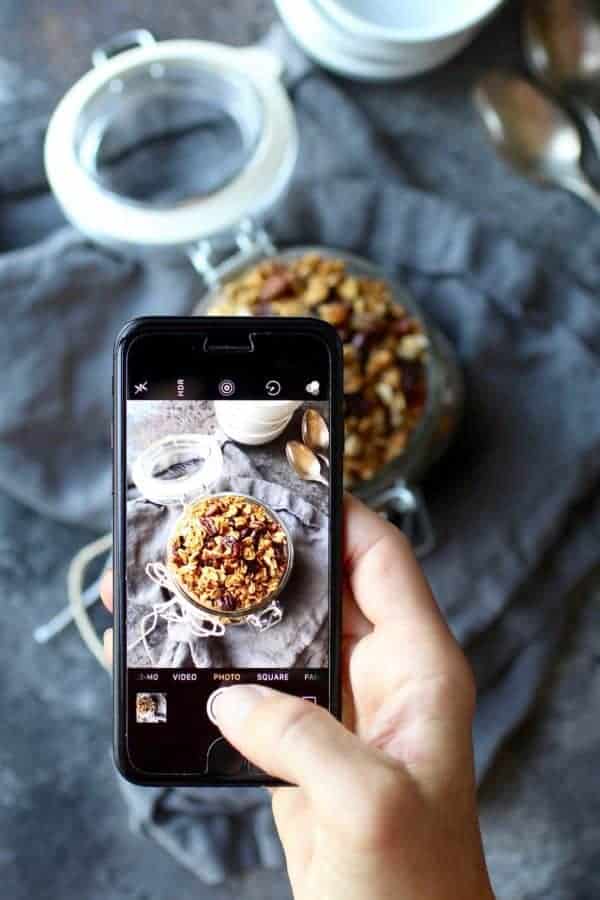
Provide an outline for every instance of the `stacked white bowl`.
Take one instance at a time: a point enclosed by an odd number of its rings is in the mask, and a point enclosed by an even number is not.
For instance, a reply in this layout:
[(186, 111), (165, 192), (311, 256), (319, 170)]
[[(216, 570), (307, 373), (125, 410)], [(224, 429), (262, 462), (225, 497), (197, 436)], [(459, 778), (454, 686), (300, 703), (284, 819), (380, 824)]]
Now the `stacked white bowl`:
[(301, 402), (284, 400), (246, 401), (227, 400), (225, 401), (215, 401), (214, 405), (217, 422), (226, 435), (236, 442), (247, 445), (260, 445), (265, 444), (273, 440), (283, 432), (289, 423), (296, 409), (301, 406)]
[(431, 69), (445, 62), (467, 44), (490, 15), (501, 5), (504, 0), (275, 0), (280, 16), (295, 39), (305, 51), (321, 65), (339, 74), (364, 80), (383, 81), (410, 77)]

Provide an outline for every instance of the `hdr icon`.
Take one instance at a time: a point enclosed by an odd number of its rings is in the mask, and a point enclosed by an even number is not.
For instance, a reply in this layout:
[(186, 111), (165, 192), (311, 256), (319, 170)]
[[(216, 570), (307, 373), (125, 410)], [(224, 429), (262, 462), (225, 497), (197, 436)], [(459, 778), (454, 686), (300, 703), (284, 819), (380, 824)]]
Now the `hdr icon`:
[(177, 379), (176, 386), (177, 397), (181, 399), (185, 397), (185, 387), (184, 380), (183, 378)]

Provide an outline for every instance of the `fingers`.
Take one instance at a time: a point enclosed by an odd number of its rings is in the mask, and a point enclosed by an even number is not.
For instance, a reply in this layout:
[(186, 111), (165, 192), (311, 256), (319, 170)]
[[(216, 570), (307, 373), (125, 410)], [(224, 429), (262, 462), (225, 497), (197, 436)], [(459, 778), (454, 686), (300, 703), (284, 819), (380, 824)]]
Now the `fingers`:
[(307, 798), (303, 791), (284, 787), (271, 789), (272, 797), (272, 808), (277, 830), (282, 842), (285, 851), (288, 874), (292, 883), (300, 880), (310, 859), (313, 837), (312, 829), (299, 827), (301, 821), (306, 820), (309, 813)]
[(335, 815), (342, 796), (351, 808), (353, 796), (364, 791), (380, 769), (387, 773), (386, 760), (361, 742), (322, 708), (304, 700), (257, 685), (235, 685), (215, 692), (209, 700), (209, 709), (225, 737), (246, 757), (270, 774), (302, 787), (312, 803), (329, 816)]
[[(103, 574), (100, 586), (100, 593), (103, 604), (110, 613), (113, 609), (113, 574), (111, 569), (107, 569)], [(103, 637), (104, 653), (107, 664), (112, 667), (113, 657), (113, 632), (111, 628), (104, 631)]]
[(113, 573), (111, 569), (107, 569), (103, 574), (100, 587), (100, 593), (103, 603), (109, 612), (113, 612)]
[(104, 653), (106, 661), (109, 666), (112, 666), (113, 658), (113, 629), (106, 629), (103, 635), (103, 639)]
[(408, 613), (433, 621), (443, 621), (424, 575), (405, 536), (395, 527), (353, 497), (345, 495), (345, 571), (357, 604), (368, 620), (374, 624), (387, 623), (392, 619)]
[(461, 771), (470, 771), (472, 752), (471, 728), (474, 705), (474, 683), (467, 663), (444, 619), (406, 539), (398, 530), (352, 498), (346, 500), (346, 572), (359, 608), (374, 625), (374, 629), (352, 648), (349, 664), (349, 678), (355, 702), (355, 723), (357, 732), (362, 738), (385, 752), (408, 769), (430, 782), (450, 781)]
[(344, 584), (343, 599), (342, 632), (344, 638), (357, 640), (365, 636), (372, 631), (373, 625), (366, 617), (357, 605), (352, 592), (348, 584)]
[(375, 625), (372, 635), (363, 631), (366, 646), (361, 646), (361, 652), (371, 661), (377, 658), (374, 654), (376, 647), (381, 653), (379, 671), (386, 671), (388, 686), (398, 672), (401, 676), (436, 674), (448, 664), (451, 658), (462, 659), (462, 654), (451, 633), (407, 540), (400, 531), (354, 498), (347, 497), (345, 504), (345, 544), (346, 574), (355, 601), (364, 618)]

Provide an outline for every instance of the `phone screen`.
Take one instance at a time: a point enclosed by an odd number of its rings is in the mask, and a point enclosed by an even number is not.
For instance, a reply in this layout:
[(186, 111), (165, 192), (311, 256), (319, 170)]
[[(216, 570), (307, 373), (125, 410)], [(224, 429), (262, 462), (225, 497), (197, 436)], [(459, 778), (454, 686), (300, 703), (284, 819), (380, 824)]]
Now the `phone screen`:
[(315, 335), (255, 333), (247, 337), (252, 350), (215, 348), (182, 334), (139, 336), (130, 345), (123, 365), (124, 393), (121, 429), (124, 461), (122, 486), (124, 567), (122, 640), (125, 646), (125, 749), (131, 768), (147, 776), (188, 774), (209, 780), (262, 780), (264, 776), (227, 743), (206, 713), (207, 700), (214, 690), (244, 681), (270, 686), (331, 709), (332, 703), (332, 488), (336, 434), (332, 425), (330, 348)]

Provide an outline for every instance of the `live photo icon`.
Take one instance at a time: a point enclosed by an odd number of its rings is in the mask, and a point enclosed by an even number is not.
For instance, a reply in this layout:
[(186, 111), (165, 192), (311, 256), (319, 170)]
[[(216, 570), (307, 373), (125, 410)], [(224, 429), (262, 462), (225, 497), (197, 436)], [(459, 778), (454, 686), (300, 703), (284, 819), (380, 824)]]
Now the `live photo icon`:
[(306, 392), (312, 396), (318, 396), (320, 388), (320, 383), (316, 380), (312, 380), (314, 381), (309, 382), (305, 387)]

